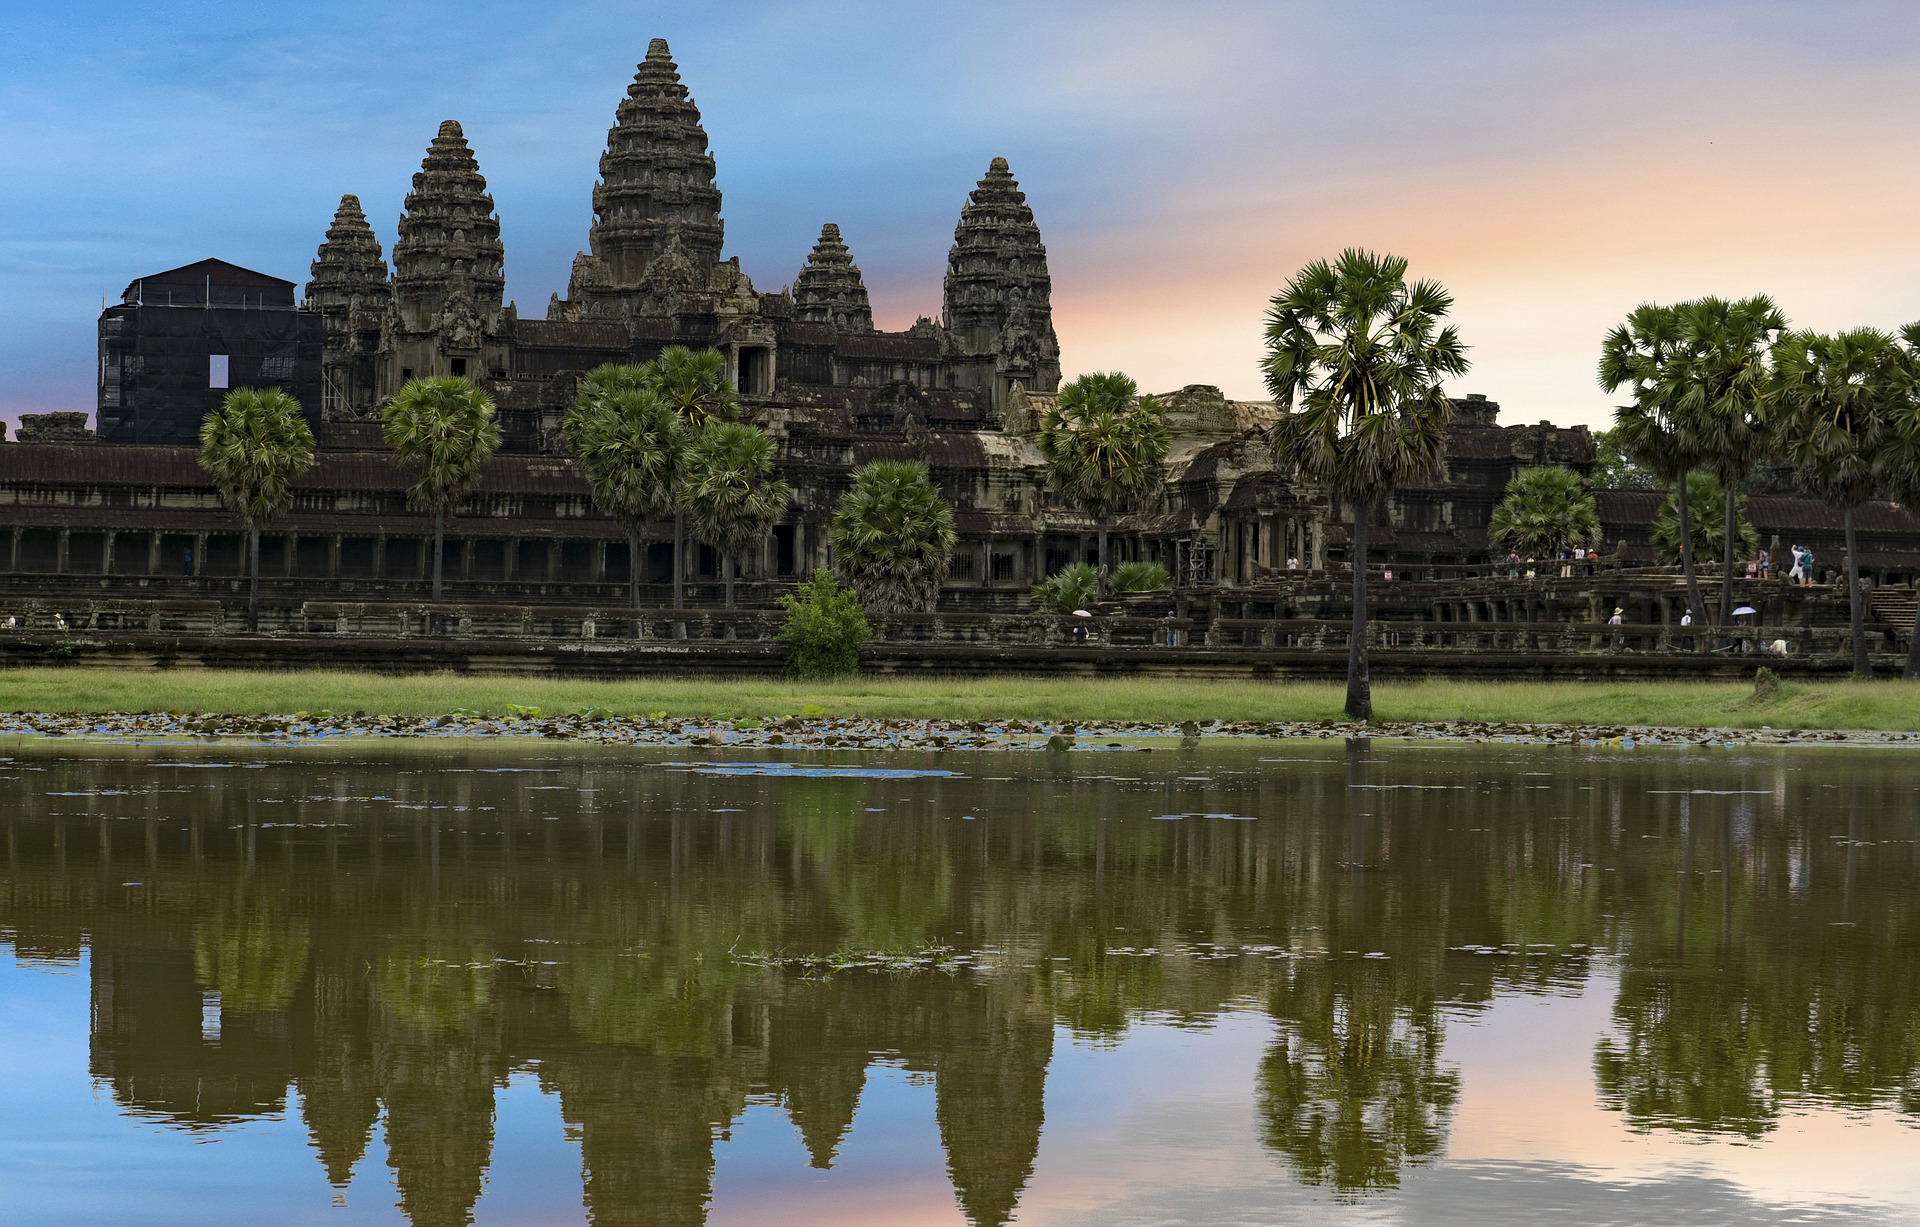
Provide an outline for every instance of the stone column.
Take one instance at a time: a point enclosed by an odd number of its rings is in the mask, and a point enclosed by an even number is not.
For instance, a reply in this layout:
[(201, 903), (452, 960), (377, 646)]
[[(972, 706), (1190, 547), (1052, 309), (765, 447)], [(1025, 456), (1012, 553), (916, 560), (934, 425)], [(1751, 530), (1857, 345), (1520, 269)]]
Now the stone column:
[(23, 529), (16, 527), (11, 530), (9, 539), (7, 571), (16, 572), (19, 568), (19, 560), (21, 540)]
[(147, 574), (151, 577), (157, 577), (161, 574), (162, 534), (157, 531), (151, 531), (148, 535), (148, 549)]
[[(545, 582), (552, 583), (557, 581), (561, 556), (561, 543), (556, 539), (549, 539), (546, 548)], [(640, 560), (634, 561), (637, 567), (645, 557), (645, 542), (643, 539)]]
[(377, 580), (384, 580), (386, 576), (388, 538), (384, 533), (375, 537), (374, 542), (374, 553), (372, 570), (373, 578)]
[(57, 535), (55, 573), (65, 575), (68, 570), (70, 554), (70, 541), (71, 529), (60, 529)]
[(114, 530), (109, 529), (105, 534), (101, 564), (103, 577), (113, 575), (114, 566), (116, 539), (119, 534)]
[(193, 576), (197, 578), (206, 573), (208, 533), (202, 532), (194, 536)]
[(519, 580), (519, 555), (522, 538), (516, 537), (511, 537), (506, 540), (503, 572), (505, 581), (510, 583)]
[(1045, 568), (1046, 563), (1045, 550), (1045, 533), (1037, 530), (1032, 538), (1033, 557), (1031, 561), (1032, 580), (1035, 585), (1042, 583), (1046, 579)]
[(991, 536), (984, 536), (977, 542), (976, 553), (978, 569), (975, 582), (979, 586), (991, 586), (992, 556)]
[(298, 541), (298, 535), (290, 531), (283, 535), (283, 576), (290, 577), (294, 575), (297, 563)]
[[(607, 567), (607, 543), (603, 541), (596, 541), (593, 546), (591, 552), (592, 563), (591, 570), (593, 581), (597, 583), (605, 582)], [(690, 553), (694, 552), (691, 548)]]
[(1314, 514), (1311, 523), (1311, 552), (1310, 569), (1316, 572), (1324, 572), (1326, 568), (1325, 547), (1325, 523), (1323, 514)]
[(328, 535), (328, 577), (337, 579), (340, 575), (341, 571), (342, 539), (340, 534), (336, 533)]

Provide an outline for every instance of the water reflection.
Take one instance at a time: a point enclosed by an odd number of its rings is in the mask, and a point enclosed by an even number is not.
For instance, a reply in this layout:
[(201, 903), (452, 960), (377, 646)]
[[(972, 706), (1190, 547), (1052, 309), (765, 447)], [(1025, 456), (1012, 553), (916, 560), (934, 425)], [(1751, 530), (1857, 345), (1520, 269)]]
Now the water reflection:
[[(395, 748), (373, 762), (323, 752), (27, 747), (0, 764), (0, 933), (25, 963), (87, 964), (91, 997), (90, 1074), (124, 1110), (200, 1132), (286, 1109), (291, 1095), (329, 1181), (344, 1188), (382, 1135), (403, 1212), (413, 1224), (468, 1223), (493, 1158), (496, 1091), (518, 1070), (535, 1074), (580, 1145), (586, 1210), (597, 1223), (702, 1223), (713, 1195), (715, 1141), (755, 1103), (782, 1107), (816, 1169), (836, 1163), (876, 1060), (927, 1080), (958, 1206), (973, 1224), (1010, 1222), (1035, 1174), (1057, 1034), (1080, 1046), (1114, 1045), (1144, 1018), (1201, 1028), (1228, 1012), (1265, 1011), (1272, 1044), (1250, 1069), (1257, 1140), (1296, 1181), (1349, 1200), (1379, 1195), (1444, 1156), (1463, 1078), (1446, 1053), (1447, 1028), (1502, 994), (1578, 992), (1602, 962), (1620, 982), (1610, 1030), (1592, 1054), (1595, 1094), (1629, 1128), (1759, 1138), (1789, 1111), (1830, 1105), (1920, 1113), (1920, 815), (1907, 761), (1892, 754), (1644, 753), (1362, 743), (1141, 753), (896, 756), (857, 774), (845, 758), (791, 755), (801, 771), (557, 748)], [(911, 949), (938, 944), (965, 955), (960, 972), (801, 974), (738, 956)]]

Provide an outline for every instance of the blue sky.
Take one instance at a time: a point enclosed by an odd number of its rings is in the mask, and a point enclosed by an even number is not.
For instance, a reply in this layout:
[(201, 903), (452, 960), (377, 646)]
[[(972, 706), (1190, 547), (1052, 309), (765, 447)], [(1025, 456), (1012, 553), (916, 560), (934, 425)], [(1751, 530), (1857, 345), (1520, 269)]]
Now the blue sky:
[(887, 328), (938, 313), (945, 254), (964, 196), (995, 154), (1010, 157), (1048, 241), (1066, 369), (1124, 369), (1156, 391), (1198, 382), (1255, 397), (1265, 300), (1305, 261), (1354, 244), (1395, 251), (1452, 288), (1475, 368), (1458, 386), (1502, 401), (1509, 420), (1604, 423), (1609, 409), (1591, 374), (1600, 333), (1640, 300), (1770, 291), (1798, 325), (1823, 328), (1920, 320), (1920, 5), (1879, 0), (1773, 3), (1720, 0), (1343, 0), (1339, 3), (617, 3), (379, 3), (337, 0), (294, 6), (224, 3), (5, 5), (0, 21), (0, 413), (92, 407), (95, 317), (132, 278), (212, 254), (301, 282), (341, 192), (357, 192), (389, 251), (404, 194), (440, 119), (461, 120), (503, 218), (509, 296), (538, 316), (586, 239), (591, 185), (612, 113), (650, 37), (665, 36), (703, 113), (718, 162), (728, 246), (762, 290), (790, 282), (824, 221), (840, 223)]

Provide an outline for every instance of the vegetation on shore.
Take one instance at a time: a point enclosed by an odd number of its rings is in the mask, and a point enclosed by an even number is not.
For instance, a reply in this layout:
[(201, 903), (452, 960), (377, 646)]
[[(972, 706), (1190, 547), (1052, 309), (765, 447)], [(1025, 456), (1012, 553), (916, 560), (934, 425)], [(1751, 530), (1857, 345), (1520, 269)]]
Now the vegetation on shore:
[[(91, 712), (354, 713), (430, 716), (462, 711), (501, 716), (535, 707), (553, 716), (590, 710), (608, 714), (738, 719), (783, 716), (859, 717), (904, 720), (1132, 722), (1280, 722), (1341, 720), (1346, 688), (1333, 682), (1001, 677), (978, 679), (847, 678), (831, 680), (708, 677), (614, 680), (451, 675), (386, 676), (342, 671), (282, 672), (220, 671), (113, 672), (44, 668), (0, 671), (0, 711), (63, 713)], [(1381, 723), (1470, 721), (1615, 726), (1920, 731), (1920, 688), (1848, 682), (1782, 682), (1771, 697), (1759, 698), (1747, 682), (1514, 682), (1428, 681), (1379, 685), (1374, 719)]]

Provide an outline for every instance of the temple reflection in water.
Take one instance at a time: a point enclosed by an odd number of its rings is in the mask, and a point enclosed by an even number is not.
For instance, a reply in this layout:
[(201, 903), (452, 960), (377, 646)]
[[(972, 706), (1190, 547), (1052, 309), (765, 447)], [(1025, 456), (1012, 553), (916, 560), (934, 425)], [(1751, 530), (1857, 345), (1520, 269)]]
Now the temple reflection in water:
[[(1259, 1139), (1296, 1179), (1353, 1199), (1396, 1185), (1405, 1168), (1442, 1157), (1461, 1085), (1443, 1050), (1447, 1026), (1503, 993), (1572, 992), (1603, 967), (1620, 980), (1611, 1032), (1594, 1051), (1594, 1095), (1634, 1128), (1759, 1137), (1794, 1105), (1828, 1103), (1920, 1113), (1919, 813), (1898, 761), (1837, 752), (1822, 770), (1772, 754), (1374, 747), (1330, 741), (1299, 747), (1008, 758), (1005, 754), (903, 756), (887, 764), (956, 773), (895, 779), (711, 775), (663, 754), (612, 757), (567, 747), (395, 747), (347, 760), (320, 749), (17, 747), (0, 767), (1, 934), (22, 961), (86, 962), (91, 980), (91, 1075), (125, 1111), (196, 1131), (296, 1108), (330, 1182), (343, 1188), (381, 1134), (404, 1214), (415, 1225), (469, 1222), (493, 1156), (495, 1094), (516, 1071), (533, 1073), (579, 1141), (588, 1214), (596, 1224), (702, 1223), (713, 1195), (715, 1143), (752, 1103), (780, 1104), (817, 1168), (833, 1166), (876, 1061), (928, 1078), (955, 1196), (970, 1223), (1008, 1223), (1035, 1169), (1055, 1043), (1109, 1044), (1146, 1016), (1202, 1028), (1227, 1010), (1265, 1009), (1274, 1040), (1252, 1069)], [(939, 944), (966, 956), (960, 969), (808, 975), (743, 960), (743, 953), (910, 950)]]

